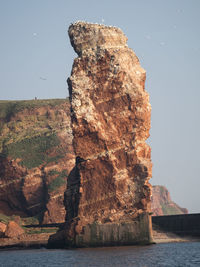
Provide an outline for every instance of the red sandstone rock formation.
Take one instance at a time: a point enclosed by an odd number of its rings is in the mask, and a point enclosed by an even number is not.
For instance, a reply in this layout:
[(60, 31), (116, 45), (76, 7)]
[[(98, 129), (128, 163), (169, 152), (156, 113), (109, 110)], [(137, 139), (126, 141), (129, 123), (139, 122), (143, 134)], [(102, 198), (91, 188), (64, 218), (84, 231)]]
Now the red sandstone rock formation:
[[(140, 66), (139, 61), (135, 54), (126, 44), (127, 38), (120, 29), (101, 25), (78, 22), (69, 26), (69, 35), (71, 43), (78, 56), (74, 61), (71, 76), (68, 80), (71, 104), (71, 115), (73, 135), (73, 144), (76, 157), (76, 165), (68, 178), (67, 190), (65, 194), (65, 201), (67, 213), (65, 237), (67, 242), (73, 241), (76, 246), (89, 245), (128, 244), (139, 242), (148, 242), (151, 238), (151, 232), (149, 227), (148, 214), (151, 210), (150, 205), (151, 186), (148, 182), (151, 176), (151, 149), (145, 142), (149, 136), (151, 109), (148, 93), (144, 90), (145, 76), (145, 70)], [(94, 231), (96, 237), (92, 236)]]
[(5, 237), (10, 238), (18, 237), (19, 236), (25, 233), (25, 232), (16, 222), (12, 221), (10, 221), (7, 226), (5, 233), (4, 232)]
[(176, 203), (171, 200), (170, 194), (166, 187), (157, 185), (152, 187), (152, 210), (153, 216), (169, 215), (182, 214), (187, 214), (188, 212), (188, 210), (186, 208), (182, 208), (176, 204)]

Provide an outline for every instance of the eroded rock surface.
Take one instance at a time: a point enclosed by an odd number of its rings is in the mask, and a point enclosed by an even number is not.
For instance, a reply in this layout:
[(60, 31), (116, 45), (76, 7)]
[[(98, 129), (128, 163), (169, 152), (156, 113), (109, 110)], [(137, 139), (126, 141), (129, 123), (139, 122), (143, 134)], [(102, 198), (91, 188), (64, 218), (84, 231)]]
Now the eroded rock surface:
[(6, 236), (4, 237), (10, 238), (17, 237), (24, 234), (25, 232), (16, 222), (12, 221), (11, 220), (8, 224), (4, 234)]
[(126, 44), (127, 38), (119, 28), (81, 22), (77, 22), (69, 27), (69, 35), (71, 43), (78, 56), (74, 61), (71, 76), (68, 80), (71, 104), (71, 114), (73, 137), (73, 144), (76, 157), (76, 165), (68, 181), (68, 186), (65, 195), (65, 202), (67, 211), (65, 233), (65, 242), (73, 243), (78, 246), (91, 245), (131, 244), (141, 242), (150, 242), (151, 236), (149, 221), (151, 187), (148, 181), (151, 176), (151, 148), (144, 142), (149, 136), (151, 110), (148, 93), (144, 90), (145, 78), (145, 71), (140, 65), (137, 56)]
[(157, 185), (152, 187), (152, 210), (153, 216), (171, 215), (180, 214), (187, 214), (188, 212), (189, 211), (185, 208), (182, 208), (174, 202), (172, 200), (169, 192), (165, 186), (159, 186)]

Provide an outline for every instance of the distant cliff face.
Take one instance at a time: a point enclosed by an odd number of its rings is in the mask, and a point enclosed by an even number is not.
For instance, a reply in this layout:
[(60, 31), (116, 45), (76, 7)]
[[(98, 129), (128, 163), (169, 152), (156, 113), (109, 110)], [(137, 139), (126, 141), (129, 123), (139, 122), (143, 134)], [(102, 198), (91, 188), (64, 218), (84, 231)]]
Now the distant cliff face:
[[(69, 36), (73, 47), (79, 57), (75, 59), (71, 75), (68, 80), (72, 113), (71, 113), (73, 137), (73, 144), (76, 157), (76, 165), (70, 176), (65, 197), (65, 201), (67, 212), (68, 235), (69, 239), (75, 238), (77, 243), (82, 239), (87, 238), (83, 233), (85, 227), (97, 223), (106, 227), (114, 223), (118, 227), (134, 221), (138, 226), (141, 217), (150, 212), (150, 203), (151, 187), (148, 181), (151, 176), (151, 149), (145, 142), (149, 135), (151, 110), (148, 93), (144, 90), (145, 76), (145, 71), (140, 65), (138, 59), (132, 50), (126, 44), (127, 38), (120, 29), (101, 25), (79, 22), (69, 26)], [(124, 242), (114, 238), (113, 242)], [(141, 238), (149, 238), (148, 230), (146, 236)], [(148, 223), (144, 223), (144, 227), (148, 227)], [(140, 231), (136, 234), (140, 237)]]
[(17, 214), (27, 217), (36, 216), (41, 218), (44, 223), (53, 222), (63, 222), (65, 217), (65, 209), (63, 205), (64, 193), (66, 186), (67, 176), (74, 165), (74, 155), (72, 145), (72, 137), (70, 123), (70, 109), (68, 100), (36, 100), (34, 101), (1, 101), (0, 104), (0, 213), (8, 215)]
[(152, 208), (153, 216), (167, 215), (182, 214), (187, 214), (188, 212), (189, 211), (185, 208), (182, 208), (176, 204), (176, 203), (171, 200), (170, 194), (165, 186), (153, 186), (152, 189)]

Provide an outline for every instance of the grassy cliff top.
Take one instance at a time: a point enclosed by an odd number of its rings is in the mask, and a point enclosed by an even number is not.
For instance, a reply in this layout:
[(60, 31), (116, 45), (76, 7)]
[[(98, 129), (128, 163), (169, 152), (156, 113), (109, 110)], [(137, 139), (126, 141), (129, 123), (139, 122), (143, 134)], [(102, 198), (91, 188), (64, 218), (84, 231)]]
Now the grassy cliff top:
[[(60, 139), (57, 133), (60, 133), (67, 130), (68, 110), (64, 104), (69, 102), (68, 98), (66, 99), (58, 99), (36, 100), (8, 101), (0, 101), (0, 157), (4, 158), (9, 156), (13, 159), (21, 159), (20, 164), (30, 169), (39, 166), (45, 162), (47, 163), (58, 160), (63, 154), (63, 147), (60, 143)], [(21, 113), (21, 115), (15, 117), (16, 113)], [(38, 112), (39, 107), (43, 109)], [(27, 113), (27, 110), (32, 111)], [(50, 107), (51, 112), (48, 111)]]
[(54, 106), (59, 105), (67, 101), (69, 101), (67, 97), (66, 99), (44, 99), (38, 100), (40, 99), (34, 100), (21, 100), (17, 101), (5, 100), (0, 100), (0, 120), (7, 120), (14, 114), (24, 109), (30, 109), (45, 106)]

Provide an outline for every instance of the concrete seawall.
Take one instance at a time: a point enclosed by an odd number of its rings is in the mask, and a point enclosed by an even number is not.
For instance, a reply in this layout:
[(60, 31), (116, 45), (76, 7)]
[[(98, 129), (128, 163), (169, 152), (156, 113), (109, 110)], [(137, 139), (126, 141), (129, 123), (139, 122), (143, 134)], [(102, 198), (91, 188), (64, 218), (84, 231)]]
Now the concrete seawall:
[(154, 225), (165, 231), (174, 233), (181, 236), (189, 235), (190, 236), (200, 237), (200, 214), (185, 214), (183, 215), (174, 215), (158, 216), (154, 216), (152, 217), (152, 221), (153, 225)]

